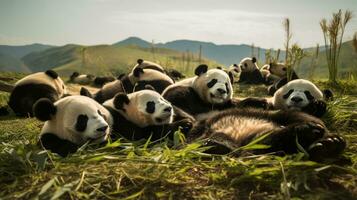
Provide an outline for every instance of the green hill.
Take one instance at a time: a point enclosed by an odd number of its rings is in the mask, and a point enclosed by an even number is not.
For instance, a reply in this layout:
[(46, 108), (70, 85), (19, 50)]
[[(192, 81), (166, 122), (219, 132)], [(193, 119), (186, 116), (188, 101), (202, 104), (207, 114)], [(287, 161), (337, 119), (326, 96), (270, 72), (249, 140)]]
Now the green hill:
[(30, 70), (24, 65), (22, 61), (18, 59), (8, 55), (0, 53), (0, 71), (6, 71), (23, 72), (30, 72)]
[[(348, 76), (350, 73), (357, 74), (357, 54), (352, 44), (352, 41), (347, 41), (342, 44), (339, 62), (339, 76), (343, 78)], [(319, 55), (316, 61), (316, 66), (315, 70), (314, 77), (319, 78), (327, 78), (328, 76), (328, 69), (325, 50), (319, 51)], [(310, 56), (303, 59), (297, 71), (303, 77), (308, 77), (310, 74), (312, 70), (312, 57)], [(311, 48), (308, 52), (312, 54), (316, 51), (316, 48)]]
[(19, 59), (28, 54), (34, 52), (42, 51), (51, 48), (55, 46), (46, 45), (42, 44), (36, 44), (36, 43), (34, 44), (18, 46), (0, 45), (0, 53), (3, 54), (10, 56), (14, 58), (18, 58)]
[[(32, 72), (43, 71), (47, 69), (56, 69), (60, 74), (67, 75), (71, 74), (74, 71), (85, 73), (90, 73), (98, 75), (107, 75), (111, 74), (116, 75), (128, 71), (135, 64), (137, 59), (140, 58), (154, 61), (168, 68), (174, 68), (184, 72), (192, 73), (194, 71), (191, 69), (199, 64), (199, 60), (197, 55), (183, 53), (174, 50), (159, 48), (152, 49), (135, 46), (123, 46), (101, 45), (93, 46), (67, 45), (66, 46), (53, 48), (44, 51), (32, 53), (26, 56), (22, 59), (26, 66), (28, 66)], [(206, 63), (212, 66), (218, 66), (217, 62), (203, 58), (201, 63)]]

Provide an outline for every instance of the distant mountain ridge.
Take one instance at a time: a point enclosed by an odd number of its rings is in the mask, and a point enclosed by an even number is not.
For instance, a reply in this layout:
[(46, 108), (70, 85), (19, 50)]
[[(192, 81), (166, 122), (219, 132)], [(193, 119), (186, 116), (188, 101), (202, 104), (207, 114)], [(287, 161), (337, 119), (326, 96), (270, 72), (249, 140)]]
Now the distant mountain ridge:
[[(198, 54), (200, 46), (202, 47), (202, 55), (207, 58), (215, 60), (220, 63), (228, 66), (234, 63), (239, 63), (241, 59), (251, 56), (252, 49), (250, 45), (240, 44), (242, 45), (218, 45), (211, 42), (206, 42), (190, 40), (176, 40), (164, 43), (160, 43), (154, 44), (154, 47), (162, 48), (171, 49), (178, 51), (185, 52), (187, 51)], [(130, 37), (112, 45), (116, 46), (135, 45), (141, 47), (147, 48), (153, 46), (153, 44), (140, 38), (136, 37)], [(266, 49), (261, 48), (259, 54), (260, 60), (265, 60), (265, 55)]]
[(55, 46), (50, 45), (46, 45), (37, 43), (34, 44), (17, 46), (1, 45), (0, 46), (0, 53), (11, 56), (15, 58), (21, 59), (24, 56), (30, 53), (35, 52), (43, 51), (44, 50), (55, 47)]

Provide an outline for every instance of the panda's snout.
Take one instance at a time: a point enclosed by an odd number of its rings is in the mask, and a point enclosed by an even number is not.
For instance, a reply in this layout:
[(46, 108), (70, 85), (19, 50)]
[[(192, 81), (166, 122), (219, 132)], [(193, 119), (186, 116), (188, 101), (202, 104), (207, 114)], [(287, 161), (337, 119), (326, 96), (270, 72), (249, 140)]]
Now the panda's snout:
[(95, 130), (99, 132), (104, 132), (108, 129), (108, 125), (106, 125), (97, 129)]
[(227, 93), (226, 90), (222, 89), (223, 88), (218, 88), (217, 90), (220, 94), (224, 94)]
[(291, 98), (292, 101), (296, 103), (298, 103), (304, 100), (300, 97), (296, 96), (295, 96)]

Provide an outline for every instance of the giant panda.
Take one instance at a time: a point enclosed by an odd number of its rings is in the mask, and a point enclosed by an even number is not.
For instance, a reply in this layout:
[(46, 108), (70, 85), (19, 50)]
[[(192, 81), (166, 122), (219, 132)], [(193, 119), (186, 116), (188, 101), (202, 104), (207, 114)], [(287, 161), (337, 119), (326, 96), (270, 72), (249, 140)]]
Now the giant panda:
[(309, 81), (304, 79), (296, 79), (289, 82), (280, 88), (275, 92), (273, 97), (267, 99), (269, 103), (273, 109), (290, 110), (297, 110), (302, 111), (308, 113), (317, 117), (322, 117), (326, 113), (327, 107), (325, 101), (333, 98), (333, 94), (331, 90), (326, 89), (326, 90), (321, 91), (316, 85)]
[(77, 72), (73, 72), (73, 73), (70, 77), (69, 83), (70, 82), (75, 83), (83, 85), (87, 85), (92, 84), (95, 78), (93, 75), (87, 74), (80, 74)]
[(50, 100), (46, 98), (41, 98), (35, 103), (33, 108), (35, 117), (45, 122), (40, 135), (40, 144), (45, 148), (64, 157), (71, 153), (76, 152), (78, 148), (88, 141), (92, 141), (98, 143), (103, 142), (108, 139), (111, 131), (111, 127), (113, 123), (113, 119), (109, 111), (92, 99), (84, 96), (67, 96), (54, 103)]
[(121, 136), (129, 140), (133, 140), (148, 139), (150, 136), (152, 140), (157, 140), (167, 135), (172, 139), (175, 132), (181, 128), (182, 133), (187, 133), (192, 126), (194, 119), (188, 114), (178, 108), (173, 106), (158, 93), (154, 90), (146, 89), (129, 94), (121, 93), (116, 94), (114, 98), (106, 101), (103, 104), (111, 113), (114, 120), (113, 127), (114, 132), (113, 134), (113, 139), (117, 139), (115, 133), (117, 133)]
[(270, 111), (254, 109), (240, 109), (234, 108), (217, 113), (203, 120), (196, 122), (188, 135), (188, 142), (199, 141), (207, 145), (213, 147), (207, 151), (207, 153), (222, 154), (231, 153), (235, 155), (240, 155), (238, 151), (240, 148), (261, 137), (260, 144), (269, 145), (264, 149), (257, 149), (249, 152), (259, 154), (264, 153), (279, 152), (289, 154), (297, 153), (301, 149), (300, 147), (304, 148), (309, 155), (309, 158), (313, 160), (319, 160), (327, 158), (333, 158), (339, 155), (346, 147), (346, 143), (344, 139), (337, 135), (329, 133), (325, 125), (320, 119), (304, 113), (296, 111)]
[[(238, 106), (255, 106), (254, 98), (245, 99), (241, 101), (234, 99), (233, 101), (233, 90), (230, 77), (227, 73), (219, 69), (212, 69), (208, 70), (208, 65), (202, 64), (195, 69), (195, 77), (185, 79), (174, 84), (166, 88), (162, 95), (166, 99), (174, 105), (196, 118), (201, 118), (213, 111), (217, 111)], [(257, 107), (260, 106), (258, 101)], [(249, 102), (249, 104), (245, 104), (245, 102)], [(262, 106), (265, 106), (263, 101)]]
[(95, 78), (93, 82), (94, 86), (101, 87), (107, 83), (114, 81), (115, 81), (115, 78), (111, 76), (99, 76), (95, 77)]
[(132, 71), (133, 73), (136, 68), (149, 69), (151, 69), (156, 70), (162, 73), (166, 73), (164, 68), (160, 65), (156, 63), (149, 61), (144, 60), (142, 59), (138, 59), (136, 64), (133, 68)]
[(66, 87), (61, 79), (55, 71), (51, 70), (47, 70), (46, 72), (40, 72), (29, 75), (17, 81), (13, 90), (10, 95), (8, 104), (15, 114), (19, 116), (33, 116), (32, 108), (34, 103), (41, 98), (47, 98), (54, 102), (61, 98), (62, 96), (66, 94)]
[(135, 91), (144, 90), (148, 85), (154, 88), (157, 92), (161, 93), (165, 88), (174, 83), (174, 82), (170, 77), (165, 74), (153, 69), (143, 69), (138, 67), (127, 75), (120, 75), (117, 80), (110, 82), (106, 84), (94, 95), (94, 99), (100, 103), (102, 103), (109, 99), (113, 98), (117, 93), (122, 92), (129, 94)]
[(250, 58), (249, 57), (242, 59), (238, 66), (241, 68), (241, 73), (239, 79), (239, 83), (255, 84), (259, 84), (264, 83), (264, 80), (262, 75), (256, 63), (257, 61), (255, 57)]

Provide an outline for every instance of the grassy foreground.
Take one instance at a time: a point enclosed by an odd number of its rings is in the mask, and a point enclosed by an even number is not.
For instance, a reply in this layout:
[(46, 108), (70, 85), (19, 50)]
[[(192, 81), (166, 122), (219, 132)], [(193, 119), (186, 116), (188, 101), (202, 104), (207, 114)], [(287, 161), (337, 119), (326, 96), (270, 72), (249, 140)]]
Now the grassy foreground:
[[(20, 119), (13, 116), (0, 117), (0, 199), (137, 199), (194, 199), (343, 199), (356, 199), (357, 192), (357, 91), (353, 91), (355, 83), (345, 83), (336, 96), (335, 100), (329, 103), (329, 110), (324, 119), (329, 129), (346, 137), (348, 142), (348, 146), (343, 159), (333, 163), (316, 163), (307, 160), (303, 154), (281, 157), (270, 155), (247, 155), (243, 157), (215, 156), (202, 153), (204, 149), (197, 143), (182, 146), (180, 140), (174, 141), (174, 148), (168, 148), (167, 140), (150, 147), (147, 142), (129, 143), (125, 141), (114, 141), (98, 149), (90, 145), (85, 145), (75, 154), (67, 158), (61, 158), (43, 150), (36, 145), (38, 136), (43, 123), (33, 119)], [(235, 96), (264, 96), (266, 91), (264, 86), (236, 86)], [(0, 93), (0, 105), (5, 105), (8, 94)], [(320, 86), (327, 87), (326, 83), (320, 82)]]

